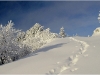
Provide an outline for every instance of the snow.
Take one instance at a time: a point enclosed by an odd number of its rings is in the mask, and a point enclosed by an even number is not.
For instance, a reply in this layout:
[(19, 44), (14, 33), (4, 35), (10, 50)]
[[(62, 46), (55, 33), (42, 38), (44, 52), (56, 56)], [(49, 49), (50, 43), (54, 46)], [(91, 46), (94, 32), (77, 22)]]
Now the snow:
[(100, 74), (100, 56), (100, 41), (99, 43), (100, 37), (80, 37), (76, 36), (78, 37), (70, 37), (62, 38), (58, 38), (53, 41), (52, 42), (45, 45), (38, 50), (33, 53), (32, 53), (28, 56), (27, 57), (14, 62), (10, 63), (0, 66), (0, 74), (44, 74), (49, 75), (54, 74), (58, 75), (65, 74)]
[(97, 27), (93, 32), (92, 36), (100, 36), (100, 27)]

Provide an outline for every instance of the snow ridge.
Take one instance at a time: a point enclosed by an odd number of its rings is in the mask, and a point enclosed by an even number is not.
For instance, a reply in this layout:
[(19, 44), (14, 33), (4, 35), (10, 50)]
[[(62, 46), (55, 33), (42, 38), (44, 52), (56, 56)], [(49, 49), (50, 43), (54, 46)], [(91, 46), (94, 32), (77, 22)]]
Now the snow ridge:
[[(60, 65), (58, 63), (58, 67), (55, 68), (50, 70), (49, 73), (45, 74), (48, 75), (54, 74), (58, 75), (64, 72), (65, 70), (73, 72), (74, 71), (78, 70), (79, 69), (74, 66), (77, 64), (77, 63), (81, 55), (85, 54), (83, 53), (87, 51), (87, 49), (89, 46), (86, 42), (78, 40), (72, 37), (69, 37), (70, 40), (77, 42), (80, 44), (81, 48), (78, 49), (80, 50), (76, 53), (74, 54), (76, 55), (72, 55), (68, 57), (70, 58), (67, 58), (67, 62), (66, 60), (63, 62), (66, 62)], [(88, 55), (89, 54), (85, 55), (88, 56)]]

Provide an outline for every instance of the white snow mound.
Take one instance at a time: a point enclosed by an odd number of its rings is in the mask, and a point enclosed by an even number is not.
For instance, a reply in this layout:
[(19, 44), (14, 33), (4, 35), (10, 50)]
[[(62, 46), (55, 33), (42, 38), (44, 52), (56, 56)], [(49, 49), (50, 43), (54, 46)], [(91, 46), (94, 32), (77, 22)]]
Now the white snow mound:
[(92, 36), (96, 36), (100, 35), (100, 27), (99, 27), (97, 28), (93, 31), (93, 32)]

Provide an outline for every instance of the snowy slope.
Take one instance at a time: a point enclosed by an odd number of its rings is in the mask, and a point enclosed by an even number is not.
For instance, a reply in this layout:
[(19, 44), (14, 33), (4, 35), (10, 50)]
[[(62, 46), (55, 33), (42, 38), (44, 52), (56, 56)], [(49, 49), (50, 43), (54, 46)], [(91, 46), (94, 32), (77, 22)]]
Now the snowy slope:
[(100, 74), (100, 65), (99, 67), (100, 63), (100, 57), (99, 59), (100, 55), (100, 45), (99, 47), (100, 43), (99, 40), (100, 42), (100, 36), (96, 37), (98, 36), (94, 36), (94, 37), (85, 38), (81, 37), (82, 38), (79, 37), (75, 39), (77, 39), (86, 41), (90, 46), (89, 45), (88, 50), (83, 54), (87, 56), (81, 56), (81, 58), (77, 63), (76, 67), (80, 68), (76, 71), (72, 72), (63, 72), (63, 74), (67, 73), (71, 74), (69, 73), (74, 74)]
[(48, 44), (47, 44), (36, 52), (32, 54), (30, 54), (27, 58), (21, 59), (17, 61), (4, 65), (0, 66), (0, 75), (1, 73), (6, 74), (37, 74), (47, 74), (45, 75), (53, 74), (84, 74), (100, 74), (100, 57), (100, 52), (99, 48), (100, 42), (99, 43), (100, 38), (95, 36), (93, 37), (73, 37), (61, 38), (57, 39), (54, 41)]

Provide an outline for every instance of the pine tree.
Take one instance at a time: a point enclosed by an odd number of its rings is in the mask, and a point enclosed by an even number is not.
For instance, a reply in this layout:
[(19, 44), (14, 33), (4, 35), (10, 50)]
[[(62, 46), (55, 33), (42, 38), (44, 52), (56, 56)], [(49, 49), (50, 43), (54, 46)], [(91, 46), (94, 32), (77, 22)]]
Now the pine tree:
[(60, 27), (60, 31), (59, 34), (61, 38), (67, 37), (66, 36), (66, 35), (64, 31), (64, 30), (63, 26), (61, 29)]

